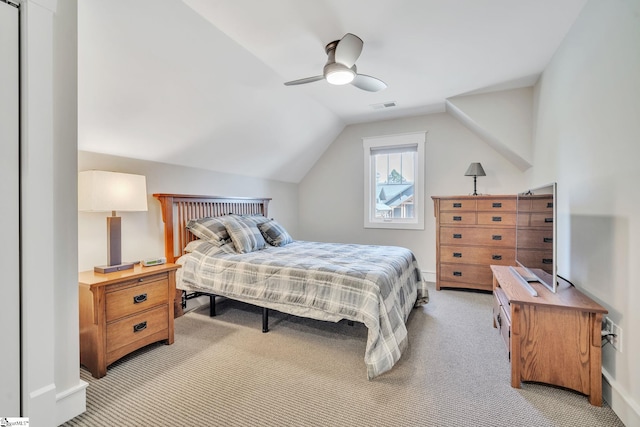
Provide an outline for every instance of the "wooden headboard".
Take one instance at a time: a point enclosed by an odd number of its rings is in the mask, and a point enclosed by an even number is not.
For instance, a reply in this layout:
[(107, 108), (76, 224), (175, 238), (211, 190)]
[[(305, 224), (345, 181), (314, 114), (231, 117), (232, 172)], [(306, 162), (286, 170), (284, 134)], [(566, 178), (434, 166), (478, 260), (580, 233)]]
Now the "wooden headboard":
[(164, 225), (165, 256), (168, 262), (173, 262), (183, 254), (185, 246), (197, 238), (186, 229), (186, 224), (192, 219), (233, 214), (247, 215), (258, 214), (268, 216), (268, 205), (271, 198), (252, 198), (170, 194), (152, 194), (161, 202), (162, 217)]

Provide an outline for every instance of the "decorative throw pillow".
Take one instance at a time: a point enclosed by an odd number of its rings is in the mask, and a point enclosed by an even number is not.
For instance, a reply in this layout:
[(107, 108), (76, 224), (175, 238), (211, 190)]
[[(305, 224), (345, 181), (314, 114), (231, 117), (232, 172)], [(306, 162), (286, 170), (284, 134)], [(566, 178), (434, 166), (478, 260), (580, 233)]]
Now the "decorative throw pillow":
[(224, 223), (228, 233), (238, 253), (249, 253), (266, 247), (266, 243), (260, 231), (253, 222), (242, 217), (234, 215), (230, 215), (224, 218)]
[(249, 221), (254, 224), (257, 225), (261, 223), (265, 222), (269, 220), (268, 218), (260, 214), (250, 215), (246, 215), (230, 214), (228, 215), (233, 216), (237, 218), (241, 218), (243, 220)]
[(280, 225), (277, 221), (273, 220), (268, 220), (257, 225), (258, 228), (267, 242), (274, 246), (283, 246), (293, 242), (292, 238), (282, 225)]
[(229, 234), (221, 217), (207, 217), (205, 218), (193, 219), (187, 222), (186, 228), (193, 234), (200, 239), (209, 241), (219, 246), (220, 246), (229, 241), (230, 237)]

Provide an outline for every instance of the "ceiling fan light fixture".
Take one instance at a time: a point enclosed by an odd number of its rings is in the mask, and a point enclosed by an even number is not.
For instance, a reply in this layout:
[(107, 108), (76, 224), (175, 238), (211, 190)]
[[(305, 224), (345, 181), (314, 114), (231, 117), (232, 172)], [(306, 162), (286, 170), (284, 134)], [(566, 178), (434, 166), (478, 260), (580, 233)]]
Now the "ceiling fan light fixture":
[(352, 82), (356, 75), (355, 71), (341, 64), (334, 63), (326, 66), (325, 69), (325, 77), (327, 81), (331, 84), (336, 85), (344, 85)]

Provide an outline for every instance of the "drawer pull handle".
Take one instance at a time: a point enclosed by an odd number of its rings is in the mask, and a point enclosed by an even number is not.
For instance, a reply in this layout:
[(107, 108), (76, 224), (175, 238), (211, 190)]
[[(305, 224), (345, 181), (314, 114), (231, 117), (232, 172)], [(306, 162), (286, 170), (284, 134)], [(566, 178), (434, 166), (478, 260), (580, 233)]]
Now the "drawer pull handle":
[(553, 262), (553, 260), (549, 258), (543, 258), (542, 261), (543, 264), (552, 264)]
[(492, 221), (496, 222), (500, 222), (502, 221), (502, 217), (500, 216), (493, 216), (492, 219)]
[(500, 202), (494, 202), (493, 204), (492, 202), (492, 207), (495, 208), (500, 208), (502, 207), (502, 203)]
[(553, 218), (545, 218), (545, 221), (543, 222), (548, 223), (553, 223)]
[(546, 243), (551, 243), (553, 242), (553, 238), (549, 237), (545, 237), (544, 239), (543, 237), (543, 242)]
[(454, 258), (460, 258), (462, 257), (462, 253), (456, 252), (454, 252), (453, 255)]
[(547, 204), (547, 208), (553, 208), (553, 202), (548, 202)]
[(462, 219), (462, 217), (460, 216), (453, 216), (453, 221), (461, 221)]
[(458, 271), (454, 271), (453, 274), (453, 276), (460, 277), (462, 276), (462, 272)]
[(492, 240), (502, 240), (502, 236), (500, 235), (492, 235)]
[(462, 234), (459, 234), (455, 233), (454, 235), (453, 233), (453, 238), (456, 239), (460, 239), (462, 238)]
[(133, 332), (135, 333), (140, 332), (147, 328), (147, 321), (144, 321), (133, 326)]
[(502, 260), (502, 256), (500, 255), (493, 255), (492, 258), (494, 260)]
[(143, 293), (145, 294), (140, 294), (133, 297), (133, 302), (134, 304), (138, 304), (146, 301), (147, 299), (147, 293)]
[(453, 203), (453, 207), (456, 208), (460, 208), (462, 207), (462, 203)]

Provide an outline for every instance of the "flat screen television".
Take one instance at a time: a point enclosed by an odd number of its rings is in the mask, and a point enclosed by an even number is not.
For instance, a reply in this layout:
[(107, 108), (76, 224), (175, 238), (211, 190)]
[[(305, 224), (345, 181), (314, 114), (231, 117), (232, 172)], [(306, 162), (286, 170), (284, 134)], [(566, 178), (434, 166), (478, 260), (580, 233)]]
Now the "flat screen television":
[(513, 269), (516, 275), (532, 294), (537, 294), (527, 282), (539, 282), (555, 293), (557, 289), (557, 209), (557, 184), (555, 182), (544, 186), (531, 189), (517, 195), (516, 242), (516, 262), (519, 267)]

